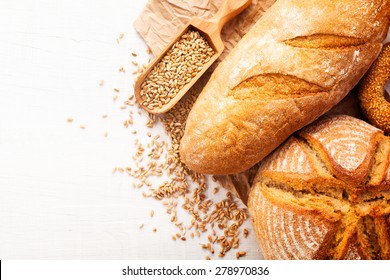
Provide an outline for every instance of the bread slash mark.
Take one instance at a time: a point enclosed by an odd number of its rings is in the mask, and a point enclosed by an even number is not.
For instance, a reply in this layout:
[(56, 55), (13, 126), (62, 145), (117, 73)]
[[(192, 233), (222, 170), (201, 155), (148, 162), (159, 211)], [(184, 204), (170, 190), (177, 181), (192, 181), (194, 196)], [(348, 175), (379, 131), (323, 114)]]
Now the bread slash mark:
[(330, 34), (315, 34), (308, 36), (301, 36), (286, 40), (284, 43), (293, 47), (296, 47), (312, 49), (342, 49), (340, 48), (347, 49), (363, 45), (367, 42), (365, 39), (346, 36), (342, 36)]
[(264, 101), (281, 99), (292, 98), (296, 98), (315, 95), (321, 92), (326, 92), (329, 90), (320, 86), (291, 75), (280, 74), (276, 73), (271, 73), (267, 74), (264, 74), (251, 77), (243, 81), (231, 90), (228, 95), (240, 100), (250, 99), (248, 100), (260, 100)]

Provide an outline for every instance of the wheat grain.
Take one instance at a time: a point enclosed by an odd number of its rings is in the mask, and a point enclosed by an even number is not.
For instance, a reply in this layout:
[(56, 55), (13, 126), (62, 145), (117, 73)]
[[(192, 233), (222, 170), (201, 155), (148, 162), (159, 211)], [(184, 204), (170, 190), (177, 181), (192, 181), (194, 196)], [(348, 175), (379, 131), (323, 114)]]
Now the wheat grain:
[(198, 31), (190, 30), (183, 34), (179, 39), (172, 47), (154, 67), (149, 74), (141, 86), (140, 94), (142, 99), (142, 105), (150, 109), (161, 108), (172, 100), (185, 85), (191, 82), (192, 78), (196, 76), (207, 62), (215, 53), (206, 40)]

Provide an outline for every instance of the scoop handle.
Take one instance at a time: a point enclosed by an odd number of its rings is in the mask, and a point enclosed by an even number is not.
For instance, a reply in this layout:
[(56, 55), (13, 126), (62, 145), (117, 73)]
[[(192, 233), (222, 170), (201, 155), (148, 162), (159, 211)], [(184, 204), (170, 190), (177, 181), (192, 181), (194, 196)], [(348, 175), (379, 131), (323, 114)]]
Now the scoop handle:
[(226, 0), (219, 9), (218, 11), (213, 18), (208, 21), (215, 23), (218, 27), (218, 31), (220, 32), (225, 24), (227, 22), (234, 17), (241, 13), (244, 9), (248, 7), (252, 1), (250, 0)]

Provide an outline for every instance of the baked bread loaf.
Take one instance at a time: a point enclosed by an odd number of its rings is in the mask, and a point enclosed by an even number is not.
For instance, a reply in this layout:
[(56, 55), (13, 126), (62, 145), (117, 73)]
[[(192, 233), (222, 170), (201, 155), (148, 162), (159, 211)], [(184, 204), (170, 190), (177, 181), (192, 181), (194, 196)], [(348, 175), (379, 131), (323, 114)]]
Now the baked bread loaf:
[(390, 0), (350, 0), (338, 1), (316, 0), (278, 0), (242, 39), (215, 71), (194, 105), (189, 115), (180, 148), (181, 159), (191, 169), (201, 173), (218, 174), (230, 174), (244, 171), (261, 160), (293, 133), (324, 114), (342, 99), (357, 83), (378, 55), (389, 28)]
[(251, 190), (248, 204), (251, 220), (260, 246), (266, 259), (390, 259), (390, 138), (383, 135), (383, 132), (359, 119), (344, 115), (326, 116), (292, 136), (274, 152), (263, 160)]

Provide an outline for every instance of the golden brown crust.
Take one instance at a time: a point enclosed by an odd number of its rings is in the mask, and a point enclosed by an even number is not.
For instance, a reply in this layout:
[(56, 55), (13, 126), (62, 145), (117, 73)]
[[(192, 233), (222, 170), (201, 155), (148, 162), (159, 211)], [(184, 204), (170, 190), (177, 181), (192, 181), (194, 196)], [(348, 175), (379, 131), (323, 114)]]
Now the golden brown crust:
[(360, 184), (365, 180), (372, 163), (374, 152), (383, 133), (379, 130), (364, 122), (355, 122), (356, 126), (352, 127), (349, 124), (352, 118), (340, 117), (334, 117), (332, 122), (327, 117), (317, 122), (315, 126), (311, 126), (302, 130), (299, 134), (308, 141), (315, 150), (321, 152), (321, 157), (324, 158), (328, 168), (332, 174), (349, 181), (355, 182), (355, 184)]
[(354, 0), (340, 1), (278, 0), (244, 37), (228, 56), (217, 68), (195, 104), (187, 120), (185, 133), (180, 146), (181, 157), (190, 169), (203, 173), (224, 174), (237, 173), (247, 169), (261, 160), (294, 132), (313, 121), (333, 107), (352, 89), (367, 70), (379, 53), (389, 25), (390, 0)]
[[(268, 157), (263, 160), (250, 194), (248, 205), (255, 232), (265, 257), (275, 259), (390, 259), (390, 233), (389, 229), (390, 201), (390, 185), (386, 181), (390, 160), (390, 138), (384, 136), (382, 132), (362, 121), (352, 117), (343, 115), (325, 116), (297, 133)], [(308, 246), (307, 240), (312, 240), (312, 247)], [(283, 246), (275, 246), (283, 241)]]
[(250, 203), (256, 202), (256, 204), (250, 204), (250, 211), (253, 226), (255, 229), (259, 244), (263, 251), (263, 256), (267, 259), (312, 259), (320, 248), (323, 241), (328, 233), (334, 231), (335, 224), (324, 220), (320, 220), (312, 213), (308, 212), (302, 213), (297, 208), (291, 209), (281, 206), (273, 201), (269, 201), (267, 197), (260, 191), (251, 193)]
[(359, 97), (362, 108), (369, 121), (375, 126), (383, 130), (386, 134), (390, 134), (390, 102), (385, 97), (384, 87), (390, 79), (390, 43), (384, 46), (382, 51), (377, 59), (359, 84)]

